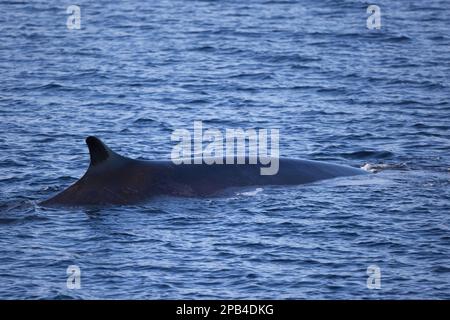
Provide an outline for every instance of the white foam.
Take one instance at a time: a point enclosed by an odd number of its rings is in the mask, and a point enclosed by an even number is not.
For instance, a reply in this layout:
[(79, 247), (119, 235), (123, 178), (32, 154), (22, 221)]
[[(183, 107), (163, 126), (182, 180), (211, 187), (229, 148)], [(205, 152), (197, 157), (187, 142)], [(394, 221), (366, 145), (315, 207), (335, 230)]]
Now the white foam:
[(406, 165), (405, 163), (395, 164), (374, 164), (366, 163), (365, 165), (361, 167), (361, 169), (369, 172), (374, 173), (384, 170), (391, 169), (406, 169)]
[(242, 192), (241, 193), (237, 193), (237, 195), (248, 196), (254, 196), (263, 191), (265, 189), (261, 188), (256, 188), (256, 189), (252, 191)]

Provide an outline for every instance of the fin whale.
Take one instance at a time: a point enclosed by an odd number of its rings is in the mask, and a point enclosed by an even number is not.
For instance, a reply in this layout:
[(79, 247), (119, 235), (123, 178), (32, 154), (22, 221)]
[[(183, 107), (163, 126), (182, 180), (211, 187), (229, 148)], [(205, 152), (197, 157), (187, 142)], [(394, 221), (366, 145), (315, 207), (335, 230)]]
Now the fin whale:
[(91, 136), (86, 139), (90, 155), (90, 164), (85, 174), (72, 185), (53, 197), (40, 203), (44, 206), (72, 206), (113, 205), (132, 204), (144, 201), (154, 196), (162, 195), (192, 197), (213, 195), (232, 187), (243, 187), (269, 185), (298, 185), (331, 178), (366, 174), (366, 171), (351, 167), (309, 160), (302, 160), (283, 158), (279, 158), (279, 172), (274, 175), (260, 175), (261, 164), (230, 164), (175, 164), (171, 161), (147, 161), (131, 159), (120, 155), (111, 150), (98, 138)]

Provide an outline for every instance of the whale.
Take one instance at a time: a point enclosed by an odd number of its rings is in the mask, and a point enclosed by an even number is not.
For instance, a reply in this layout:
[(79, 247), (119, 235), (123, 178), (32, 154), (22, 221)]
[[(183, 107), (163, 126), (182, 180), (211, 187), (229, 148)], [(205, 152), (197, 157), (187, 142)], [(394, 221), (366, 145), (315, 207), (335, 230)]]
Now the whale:
[(250, 165), (248, 160), (243, 164), (230, 164), (208, 163), (192, 164), (185, 163), (177, 164), (170, 160), (146, 160), (132, 159), (121, 155), (113, 151), (97, 137), (89, 136), (85, 139), (89, 150), (90, 162), (88, 169), (80, 179), (56, 195), (40, 203), (43, 206), (67, 206), (130, 205), (146, 201), (156, 196), (200, 197), (216, 196), (231, 188), (252, 187), (274, 185), (300, 185), (326, 179), (367, 174), (369, 172), (354, 167), (317, 161), (286, 158), (276, 158), (279, 163), (279, 169), (277, 173), (272, 175), (261, 175), (260, 170), (263, 165), (258, 163)]

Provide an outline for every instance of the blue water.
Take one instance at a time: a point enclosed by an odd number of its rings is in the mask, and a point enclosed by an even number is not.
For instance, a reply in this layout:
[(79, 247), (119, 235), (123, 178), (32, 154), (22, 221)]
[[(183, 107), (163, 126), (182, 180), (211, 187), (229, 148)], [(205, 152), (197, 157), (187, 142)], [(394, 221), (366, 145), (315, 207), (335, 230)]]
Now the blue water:
[[(76, 1), (81, 8), (81, 30), (66, 29), (67, 9), (71, 2), (1, 0), (0, 9), (0, 298), (52, 299), (69, 298), (124, 298), (139, 299), (180, 298), (375, 299), (450, 298), (450, 3), (446, 1), (377, 1), (382, 13), (381, 30), (366, 29), (366, 1), (139, 1)], [(120, 154), (143, 159), (168, 159), (173, 145), (169, 138), (173, 129), (192, 128), (194, 120), (202, 120), (208, 128), (280, 128), (280, 155), (295, 158), (318, 159), (377, 171), (367, 176), (324, 181), (296, 187), (267, 187), (239, 192), (215, 199), (158, 198), (137, 206), (90, 209), (46, 209), (36, 204), (65, 188), (84, 173), (90, 161), (84, 140), (87, 135), (97, 135)], [(78, 265), (81, 270), (81, 290), (66, 288), (67, 266)], [(380, 267), (382, 288), (369, 290), (366, 285), (368, 265)]]

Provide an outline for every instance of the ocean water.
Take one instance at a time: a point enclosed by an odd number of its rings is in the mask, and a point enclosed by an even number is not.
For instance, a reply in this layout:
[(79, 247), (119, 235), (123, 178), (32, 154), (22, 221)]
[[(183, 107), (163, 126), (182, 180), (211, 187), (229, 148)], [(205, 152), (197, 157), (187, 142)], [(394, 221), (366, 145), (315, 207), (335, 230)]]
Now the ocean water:
[[(68, 2), (1, 0), (0, 5), (0, 273), (0, 298), (5, 299), (167, 299), (171, 298), (216, 299), (450, 299), (450, 291), (450, 3), (446, 1), (376, 1), (381, 10), (381, 30), (367, 29), (366, 1), (227, 1), (76, 1), (81, 9), (81, 30), (69, 30), (66, 25)], [(194, 120), (202, 120), (207, 128), (280, 128), (280, 155), (295, 158), (315, 159), (365, 168), (375, 173), (365, 176), (324, 181), (302, 186), (256, 188), (213, 198), (158, 198), (139, 205), (104, 208), (48, 209), (36, 204), (75, 182), (85, 171), (90, 161), (84, 139), (89, 135), (96, 135), (121, 154), (141, 159), (168, 159), (174, 143), (169, 140), (173, 129), (192, 128)], [(81, 270), (81, 289), (67, 288), (67, 266), (76, 264)], [(380, 289), (367, 288), (367, 268), (373, 264), (380, 269)]]

